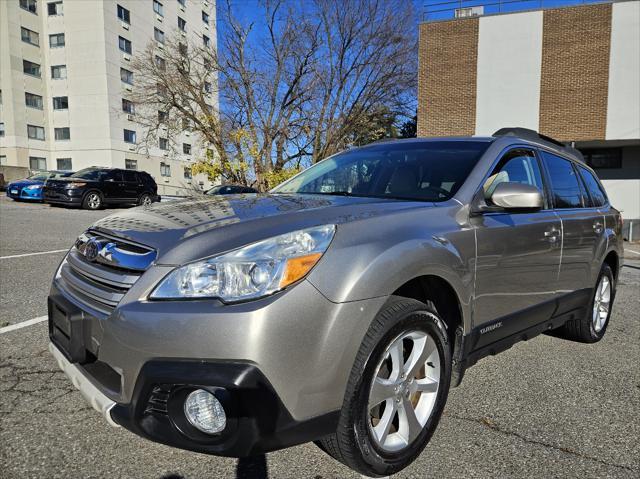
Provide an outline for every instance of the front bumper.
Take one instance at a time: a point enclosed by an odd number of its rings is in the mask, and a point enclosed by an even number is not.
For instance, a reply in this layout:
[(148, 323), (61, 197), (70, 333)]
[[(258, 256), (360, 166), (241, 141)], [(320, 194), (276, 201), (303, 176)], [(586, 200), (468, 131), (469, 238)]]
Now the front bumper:
[(58, 204), (75, 205), (79, 206), (82, 202), (83, 191), (76, 189), (65, 190), (53, 189), (45, 187), (42, 194), (43, 200), (47, 203)]
[[(331, 303), (306, 281), (274, 296), (242, 304), (225, 305), (213, 300), (191, 301), (147, 301), (142, 299), (171, 268), (154, 266), (139, 279), (110, 315), (100, 315), (85, 308), (66, 292), (63, 283), (54, 282), (49, 299), (70, 312), (71, 323), (62, 333), (53, 327), (50, 307), (50, 335), (53, 342), (72, 352), (71, 358), (79, 372), (109, 400), (115, 403), (110, 412), (113, 421), (144, 437), (173, 446), (212, 454), (239, 457), (268, 451), (316, 439), (334, 431), (355, 356), (372, 318), (387, 298), (381, 298), (341, 304)], [(179, 397), (184, 388), (205, 388), (221, 392), (220, 399), (231, 420), (223, 433), (215, 437), (196, 434), (170, 413), (170, 397)], [(157, 411), (157, 397), (166, 411)], [(77, 339), (63, 344), (70, 336)]]
[[(22, 188), (17, 189), (15, 188), (9, 187), (6, 192), (6, 196), (13, 199), (27, 200), (38, 201), (42, 201), (43, 197), (42, 188), (33, 190)], [(17, 193), (13, 193), (14, 190)]]

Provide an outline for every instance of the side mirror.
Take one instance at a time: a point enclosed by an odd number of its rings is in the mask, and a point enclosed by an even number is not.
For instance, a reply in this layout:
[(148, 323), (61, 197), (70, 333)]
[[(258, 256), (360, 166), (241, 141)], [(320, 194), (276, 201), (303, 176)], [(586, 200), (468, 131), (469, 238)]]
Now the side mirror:
[(541, 209), (544, 205), (542, 193), (538, 188), (532, 185), (512, 182), (504, 182), (497, 185), (491, 196), (491, 202), (498, 207), (509, 210), (514, 209)]

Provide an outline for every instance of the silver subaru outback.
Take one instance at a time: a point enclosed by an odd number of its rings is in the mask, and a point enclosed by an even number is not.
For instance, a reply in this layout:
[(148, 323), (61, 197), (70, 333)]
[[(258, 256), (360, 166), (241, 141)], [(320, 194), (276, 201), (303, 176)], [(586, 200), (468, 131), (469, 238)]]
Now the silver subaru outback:
[(420, 454), (438, 425), (450, 388), (459, 385), (466, 370), (480, 359), (544, 332), (588, 344), (601, 340), (607, 329), (623, 254), (620, 213), (610, 205), (602, 185), (577, 151), (527, 129), (502, 129), (490, 137), (420, 139), (379, 143), (333, 155), (267, 193), (205, 197), (120, 211), (97, 222), (77, 239), (57, 270), (49, 297), (50, 351), (70, 379), (107, 421), (151, 440), (188, 450), (242, 458), (314, 440), (330, 456), (365, 475), (382, 476), (402, 470)]

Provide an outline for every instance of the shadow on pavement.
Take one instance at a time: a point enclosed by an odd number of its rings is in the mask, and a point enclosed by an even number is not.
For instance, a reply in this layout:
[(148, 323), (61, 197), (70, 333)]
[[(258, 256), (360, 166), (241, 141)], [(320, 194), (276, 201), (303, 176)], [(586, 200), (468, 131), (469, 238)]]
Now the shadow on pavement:
[[(238, 459), (235, 478), (238, 479), (268, 479), (268, 473), (266, 457), (265, 455)], [(181, 474), (168, 474), (161, 477), (160, 479), (186, 479)]]

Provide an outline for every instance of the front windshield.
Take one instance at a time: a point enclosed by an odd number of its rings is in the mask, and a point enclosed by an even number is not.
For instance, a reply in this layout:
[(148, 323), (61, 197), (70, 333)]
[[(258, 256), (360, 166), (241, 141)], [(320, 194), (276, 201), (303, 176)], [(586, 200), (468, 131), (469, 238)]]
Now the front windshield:
[(471, 170), (490, 143), (486, 141), (475, 141), (437, 140), (424, 142), (403, 142), (379, 144), (339, 154), (317, 164), (272, 190), (272, 193), (318, 194), (373, 197), (427, 201), (445, 201), (454, 195), (466, 179)]
[(79, 171), (69, 176), (71, 178), (77, 178), (89, 180), (100, 180), (105, 177), (108, 173), (108, 171), (92, 168), (88, 168)]
[(49, 174), (47, 173), (36, 173), (38, 174), (34, 174), (28, 177), (29, 180), (44, 181), (49, 178)]

